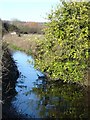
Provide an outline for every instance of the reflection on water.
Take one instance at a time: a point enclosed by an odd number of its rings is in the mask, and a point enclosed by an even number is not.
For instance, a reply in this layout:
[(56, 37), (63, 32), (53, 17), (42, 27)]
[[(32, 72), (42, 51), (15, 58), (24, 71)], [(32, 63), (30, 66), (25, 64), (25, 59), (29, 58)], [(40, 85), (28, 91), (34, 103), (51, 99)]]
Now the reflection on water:
[[(86, 94), (83, 88), (80, 87), (74, 84), (64, 84), (60, 82), (56, 83), (48, 83), (44, 78), (40, 79), (39, 80), (38, 75), (41, 76), (43, 76), (44, 75), (40, 72), (34, 69), (34, 61), (31, 56), (27, 56), (25, 53), (17, 51), (13, 55), (14, 60), (17, 61), (17, 65), (20, 72), (21, 73), (20, 76), (17, 81), (16, 86), (17, 95), (13, 98), (12, 103), (12, 105), (18, 113), (25, 115), (26, 118), (31, 118), (29, 117), (36, 118), (73, 118), (87, 118), (88, 115), (87, 112)], [(28, 61), (30, 60), (31, 62), (29, 63)]]
[(35, 85), (38, 87), (34, 87), (32, 91), (38, 95), (39, 97), (39, 101), (38, 108), (40, 111), (40, 113), (39, 113), (41, 117), (48, 117), (52, 118), (50, 117), (59, 118), (87, 118), (87, 110), (86, 106), (87, 106), (85, 98), (85, 91), (81, 88), (76, 85), (69, 84), (55, 83), (50, 84), (50, 86), (47, 82), (47, 84), (39, 85)]

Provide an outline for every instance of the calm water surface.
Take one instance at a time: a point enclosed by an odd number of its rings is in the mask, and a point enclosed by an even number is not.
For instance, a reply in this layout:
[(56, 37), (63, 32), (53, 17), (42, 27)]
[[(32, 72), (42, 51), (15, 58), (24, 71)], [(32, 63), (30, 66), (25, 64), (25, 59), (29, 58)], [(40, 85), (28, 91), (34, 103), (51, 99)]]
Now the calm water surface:
[(34, 67), (34, 61), (32, 57), (22, 52), (18, 51), (17, 51), (13, 53), (13, 57), (16, 62), (18, 69), (20, 73), (20, 77), (17, 79), (16, 88), (15, 88), (17, 93), (15, 97), (12, 100), (12, 105), (17, 112), (25, 116), (25, 118), (65, 118), (78, 118), (83, 119), (88, 117), (87, 110), (87, 105), (85, 97), (86, 94), (83, 88), (76, 85), (68, 84), (64, 84), (60, 82), (56, 83), (55, 82), (50, 84), (46, 82), (44, 78), (38, 78), (38, 76), (44, 76), (41, 72), (36, 70)]

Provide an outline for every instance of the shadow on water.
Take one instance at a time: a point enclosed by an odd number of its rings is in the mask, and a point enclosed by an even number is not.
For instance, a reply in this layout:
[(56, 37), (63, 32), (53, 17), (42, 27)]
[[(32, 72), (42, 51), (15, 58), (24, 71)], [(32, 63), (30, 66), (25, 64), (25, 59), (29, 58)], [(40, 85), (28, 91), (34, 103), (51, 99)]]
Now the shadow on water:
[[(17, 62), (18, 69), (20, 72), (21, 73), (19, 78), (17, 79), (16, 88), (15, 87), (17, 94), (13, 98), (11, 102), (11, 105), (15, 110), (18, 113), (24, 116), (24, 118), (56, 118), (60, 119), (67, 118), (72, 119), (76, 118), (83, 119), (88, 118), (87, 105), (86, 97), (86, 93), (83, 87), (78, 86), (75, 84), (68, 84), (60, 82), (61, 81), (49, 83), (45, 80), (44, 76), (41, 72), (34, 69), (34, 61), (32, 57), (31, 56), (27, 56), (25, 53), (17, 51), (13, 55), (14, 60)], [(42, 76), (39, 80), (38, 75), (41, 76)], [(30, 60), (30, 64), (29, 62)]]
[(0, 95), (3, 95), (2, 96), (1, 100), (0, 105), (2, 104), (2, 119), (4, 119), (8, 117), (10, 112), (11, 111), (12, 111), (10, 108), (11, 105), (10, 102), (13, 97), (14, 96), (16, 95), (15, 86), (16, 81), (19, 76), (19, 71), (17, 70), (17, 66), (16, 66), (11, 54), (11, 52), (8, 48), (7, 44), (3, 41), (2, 44), (2, 52), (1, 56), (2, 58), (1, 60), (3, 61), (0, 61), (1, 65), (2, 66), (0, 66), (2, 70), (1, 70), (2, 72), (0, 77), (2, 81), (2, 83), (0, 80), (2, 87), (2, 94), (1, 93)]
[(39, 114), (43, 119), (43, 117), (46, 118), (67, 118), (71, 119), (78, 118), (84, 118), (82, 119), (88, 118), (87, 108), (86, 97), (85, 99), (86, 93), (83, 88), (80, 87), (76, 85), (70, 84), (66, 84), (59, 82), (58, 83), (54, 83), (50, 84), (46, 83), (47, 84), (36, 84), (36, 86), (31, 90), (37, 95), (38, 95), (39, 98), (38, 105), (37, 109), (40, 111)]

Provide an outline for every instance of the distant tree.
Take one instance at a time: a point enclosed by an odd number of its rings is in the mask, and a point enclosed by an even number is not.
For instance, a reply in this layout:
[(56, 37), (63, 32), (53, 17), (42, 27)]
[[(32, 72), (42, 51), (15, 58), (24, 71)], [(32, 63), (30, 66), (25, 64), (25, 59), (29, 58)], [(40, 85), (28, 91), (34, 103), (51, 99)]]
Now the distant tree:
[(3, 20), (2, 25), (2, 34), (5, 34), (10, 32), (15, 31), (18, 33), (20, 33), (20, 31), (18, 27), (5, 21), (5, 23)]

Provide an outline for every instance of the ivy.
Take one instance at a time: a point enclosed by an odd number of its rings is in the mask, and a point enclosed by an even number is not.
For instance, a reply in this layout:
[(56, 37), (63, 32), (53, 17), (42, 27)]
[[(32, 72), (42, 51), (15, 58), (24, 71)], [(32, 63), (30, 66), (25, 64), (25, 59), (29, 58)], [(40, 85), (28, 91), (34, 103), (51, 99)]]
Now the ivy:
[(82, 1), (78, 2), (74, 1), (75, 2), (62, 2), (62, 6), (58, 5), (56, 9), (57, 10), (52, 10), (51, 14), (49, 14), (48, 18), (50, 21), (51, 22), (47, 23), (47, 26), (45, 30), (45, 39), (44, 41), (40, 41), (36, 44), (38, 44), (37, 51), (36, 67), (37, 67), (44, 72), (48, 73), (48, 76), (53, 79), (62, 79), (65, 81), (69, 81), (80, 82), (84, 80), (86, 74), (85, 74), (88, 68), (88, 53), (89, 49), (88, 45), (89, 41), (89, 18), (90, 2), (87, 1), (83, 2)]

